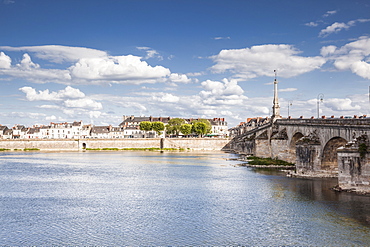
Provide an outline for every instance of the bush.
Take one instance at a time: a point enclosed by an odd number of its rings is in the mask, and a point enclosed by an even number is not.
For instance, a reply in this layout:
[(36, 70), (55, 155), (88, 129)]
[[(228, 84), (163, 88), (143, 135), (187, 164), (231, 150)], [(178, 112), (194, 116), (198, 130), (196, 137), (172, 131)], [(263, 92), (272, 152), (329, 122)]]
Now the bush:
[(251, 157), (248, 157), (248, 164), (251, 165), (271, 166), (291, 166), (295, 164), (284, 161), (276, 159), (268, 158), (261, 158), (253, 156), (249, 156)]

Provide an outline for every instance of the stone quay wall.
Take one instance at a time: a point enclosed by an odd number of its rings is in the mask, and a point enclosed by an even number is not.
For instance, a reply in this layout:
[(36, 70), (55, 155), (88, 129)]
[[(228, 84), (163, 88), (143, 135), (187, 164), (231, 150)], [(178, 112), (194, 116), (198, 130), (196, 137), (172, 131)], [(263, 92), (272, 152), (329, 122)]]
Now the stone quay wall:
[(133, 139), (70, 139), (26, 140), (0, 140), (0, 149), (20, 150), (29, 149), (38, 149), (42, 151), (76, 151), (83, 150), (87, 148), (95, 149), (112, 148), (116, 148), (120, 149), (127, 148), (178, 148), (192, 150), (205, 150), (216, 151), (225, 149), (230, 140), (223, 138), (146, 138), (137, 138)]

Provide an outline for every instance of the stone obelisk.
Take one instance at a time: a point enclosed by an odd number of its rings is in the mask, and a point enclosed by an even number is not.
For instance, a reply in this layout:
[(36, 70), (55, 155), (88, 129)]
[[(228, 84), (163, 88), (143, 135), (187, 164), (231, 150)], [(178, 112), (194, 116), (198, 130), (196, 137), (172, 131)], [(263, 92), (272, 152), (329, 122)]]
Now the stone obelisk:
[(280, 114), (280, 108), (278, 98), (278, 92), (277, 85), (278, 83), (276, 73), (277, 73), (275, 69), (274, 72), (275, 72), (274, 89), (274, 95), (273, 102), (272, 113), (273, 113), (271, 118), (272, 118), (273, 123), (274, 121), (275, 123), (276, 119), (280, 119), (282, 118)]

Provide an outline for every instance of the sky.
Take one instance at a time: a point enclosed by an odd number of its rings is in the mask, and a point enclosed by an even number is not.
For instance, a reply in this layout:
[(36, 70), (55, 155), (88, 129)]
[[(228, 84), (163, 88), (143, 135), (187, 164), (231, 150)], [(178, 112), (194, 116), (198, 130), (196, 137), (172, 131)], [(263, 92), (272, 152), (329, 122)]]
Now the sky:
[(225, 118), (231, 128), (251, 117), (266, 117), (272, 115), (273, 81), (277, 77), (280, 109), (282, 117), (316, 117), (319, 109), (319, 115), (336, 116), (370, 115), (370, 0), (259, 0), (88, 0), (0, 0), (0, 124), (10, 127), (19, 124), (28, 126), (62, 122), (82, 121), (86, 124), (119, 126), (123, 115), (194, 118)]

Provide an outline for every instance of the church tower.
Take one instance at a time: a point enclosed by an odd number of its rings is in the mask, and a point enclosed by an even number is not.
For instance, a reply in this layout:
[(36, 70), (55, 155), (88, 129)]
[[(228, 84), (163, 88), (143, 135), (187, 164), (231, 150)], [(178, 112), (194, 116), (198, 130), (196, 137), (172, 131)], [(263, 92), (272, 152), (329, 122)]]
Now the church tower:
[(274, 87), (274, 99), (273, 97), (272, 117), (271, 116), (273, 123), (276, 119), (280, 119), (282, 118), (280, 114), (280, 108), (278, 100), (278, 92), (277, 85), (278, 83), (277, 78), (277, 74), (276, 70), (274, 70), (275, 74)]

